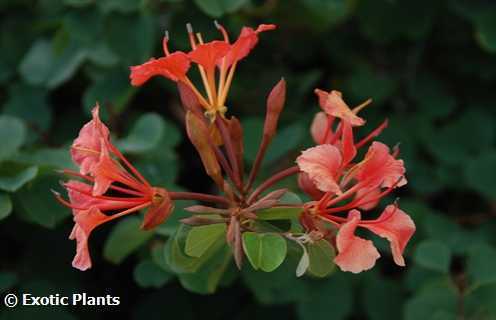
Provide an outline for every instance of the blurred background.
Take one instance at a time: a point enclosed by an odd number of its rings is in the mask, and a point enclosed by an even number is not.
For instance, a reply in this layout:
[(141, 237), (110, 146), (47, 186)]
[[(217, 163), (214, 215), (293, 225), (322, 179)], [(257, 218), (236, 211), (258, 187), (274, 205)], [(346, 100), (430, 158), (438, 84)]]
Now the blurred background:
[[(168, 318), (185, 319), (299, 319), (303, 320), (366, 319), (377, 320), (400, 319), (496, 319), (496, 112), (494, 106), (496, 78), (496, 4), (492, 1), (300, 0), (0, 0), (0, 297), (9, 292), (27, 292), (39, 295), (85, 292), (94, 296), (110, 294), (122, 298), (118, 307), (0, 308), (0, 319), (102, 319), (111, 313), (124, 319)], [(387, 117), (391, 123), (379, 139), (392, 146), (401, 142), (401, 157), (406, 161), (408, 185), (397, 192), (401, 207), (413, 217), (418, 229), (406, 250), (407, 268), (395, 267), (386, 242), (375, 238), (383, 256), (373, 270), (355, 276), (337, 271), (326, 279), (296, 278), (294, 272), (296, 261), (290, 258), (274, 273), (253, 272), (248, 264), (240, 273), (231, 264), (220, 271), (206, 268), (192, 276), (174, 274), (163, 259), (164, 246), (185, 214), (180, 208), (192, 203), (178, 203), (174, 218), (153, 232), (139, 232), (140, 217), (133, 216), (102, 227), (93, 232), (90, 243), (94, 267), (84, 273), (71, 268), (76, 243), (67, 239), (72, 227), (71, 212), (55, 201), (49, 189), (62, 190), (56, 169), (73, 168), (68, 150), (82, 125), (89, 120), (89, 111), (97, 100), (119, 147), (152, 183), (176, 190), (214, 191), (184, 133), (181, 107), (174, 83), (157, 77), (140, 88), (129, 86), (129, 67), (162, 55), (161, 42), (164, 30), (170, 30), (172, 49), (189, 50), (185, 25), (189, 21), (207, 40), (220, 37), (213, 24), (214, 18), (226, 26), (234, 40), (242, 27), (275, 22), (279, 29), (262, 34), (258, 47), (239, 65), (228, 101), (229, 113), (240, 117), (245, 128), (246, 163), (253, 161), (258, 145), (268, 91), (283, 76), (288, 84), (288, 98), (277, 137), (262, 168), (265, 175), (291, 165), (301, 148), (312, 144), (308, 128), (314, 114), (319, 110), (313, 88), (340, 90), (351, 107), (370, 97), (374, 102), (360, 114), (368, 120), (366, 133)], [(295, 180), (288, 179), (286, 186), (296, 188)]]

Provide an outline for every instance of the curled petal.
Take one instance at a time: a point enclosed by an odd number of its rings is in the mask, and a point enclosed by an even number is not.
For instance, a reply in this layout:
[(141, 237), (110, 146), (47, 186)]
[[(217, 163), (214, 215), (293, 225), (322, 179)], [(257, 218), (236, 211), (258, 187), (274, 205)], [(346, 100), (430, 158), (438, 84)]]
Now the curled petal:
[(109, 130), (101, 121), (99, 117), (99, 106), (97, 103), (92, 112), (93, 119), (84, 125), (80, 131), (78, 136), (74, 141), (71, 147), (71, 155), (74, 162), (79, 166), (81, 174), (87, 174), (91, 172), (96, 164), (99, 160), (101, 149), (101, 140), (108, 142), (109, 140)]
[(398, 208), (394, 205), (390, 205), (389, 204), (378, 219), (359, 225), (366, 228), (378, 235), (389, 240), (391, 249), (395, 263), (400, 266), (405, 266), (405, 262), (402, 254), (409, 240), (415, 232), (416, 228), (414, 223), (408, 214)]
[(381, 191), (379, 188), (366, 189), (368, 188), (362, 188), (357, 191), (355, 198), (356, 202), (356, 207), (357, 207), (363, 210), (370, 210), (377, 206), (378, 202), (379, 204)]
[(331, 128), (332, 123), (335, 117), (329, 116), (324, 112), (318, 112), (315, 116), (312, 122), (310, 130), (313, 139), (316, 144), (324, 144), (327, 139), (331, 139), (333, 135)]
[(276, 29), (276, 26), (272, 24), (260, 24), (256, 30), (249, 27), (244, 27), (241, 32), (238, 38), (232, 45), (229, 51), (226, 56), (226, 68), (246, 57), (250, 52), (254, 48), (258, 42), (258, 33)]
[(324, 192), (331, 192), (337, 194), (342, 193), (336, 180), (342, 163), (342, 157), (337, 147), (329, 144), (324, 144), (305, 150), (296, 160), (296, 161), (301, 171), (305, 172), (316, 185), (318, 189)]
[(222, 58), (230, 51), (231, 45), (223, 41), (212, 41), (207, 43), (198, 45), (195, 49), (188, 54), (191, 60), (205, 68), (207, 72), (213, 72), (216, 65), (220, 60)]
[(406, 171), (402, 160), (395, 159), (390, 153), (389, 147), (382, 143), (374, 141), (370, 147), (365, 157), (365, 162), (361, 165), (356, 174), (356, 178), (367, 185), (371, 188), (380, 186), (387, 188), (395, 186), (399, 187), (404, 185), (408, 182), (404, 176)]
[(83, 271), (91, 268), (91, 259), (88, 246), (88, 239), (92, 231), (99, 225), (107, 221), (110, 217), (104, 215), (100, 210), (95, 207), (89, 208), (91, 209), (81, 211), (74, 217), (75, 225), (69, 238), (72, 240), (76, 239), (77, 245), (76, 254), (72, 263), (73, 267)]
[(345, 121), (342, 123), (343, 129), (342, 138), (341, 142), (341, 146), (343, 157), (343, 165), (345, 165), (351, 162), (356, 155), (357, 151), (355, 146), (354, 143), (353, 133), (351, 124)]
[(161, 188), (155, 188), (155, 194), (153, 195), (152, 204), (145, 215), (143, 223), (141, 227), (145, 230), (149, 230), (159, 225), (165, 221), (169, 217), (173, 210), (174, 206), (172, 201), (168, 193), (165, 189)]
[(302, 190), (314, 200), (318, 200), (322, 198), (324, 194), (323, 192), (318, 189), (310, 178), (306, 173), (303, 172), (298, 175), (298, 184), (301, 190)]
[(316, 93), (319, 99), (319, 103), (321, 107), (327, 114), (341, 119), (344, 121), (348, 122), (353, 126), (359, 126), (364, 125), (366, 121), (356, 115), (343, 100), (340, 92), (333, 90), (329, 92), (324, 91), (319, 89), (315, 89), (315, 93)]
[(344, 271), (349, 271), (353, 273), (358, 273), (372, 268), (375, 264), (376, 260), (381, 256), (371, 241), (355, 236), (355, 230), (361, 219), (359, 210), (353, 210), (349, 212), (348, 221), (341, 226), (336, 238), (336, 243), (338, 254), (333, 261)]
[(130, 67), (131, 72), (130, 77), (132, 86), (140, 86), (150, 79), (151, 77), (159, 75), (163, 76), (171, 80), (176, 82), (184, 78), (190, 66), (190, 62), (187, 55), (182, 52), (175, 52), (167, 56), (157, 59), (153, 58), (146, 62), (140, 65)]

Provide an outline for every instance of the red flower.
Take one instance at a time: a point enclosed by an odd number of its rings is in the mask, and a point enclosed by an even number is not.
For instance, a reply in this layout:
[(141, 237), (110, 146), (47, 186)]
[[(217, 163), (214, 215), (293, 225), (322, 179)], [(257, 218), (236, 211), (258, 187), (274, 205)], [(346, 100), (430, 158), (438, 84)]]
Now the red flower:
[[(72, 265), (81, 270), (85, 270), (91, 267), (91, 261), (88, 248), (88, 239), (92, 231), (98, 226), (106, 222), (148, 207), (142, 226), (143, 229), (150, 229), (162, 223), (171, 213), (173, 209), (173, 203), (166, 189), (152, 187), (118, 150), (109, 140), (109, 132), (107, 128), (100, 120), (98, 114), (98, 105), (93, 110), (93, 120), (82, 128), (72, 147), (72, 156), (76, 164), (80, 165), (80, 173), (67, 170), (64, 173), (84, 179), (86, 183), (72, 180), (64, 184), (69, 193), (69, 203), (56, 194), (59, 201), (72, 209), (75, 224), (69, 238), (77, 240), (77, 252)], [(110, 196), (104, 195), (109, 189), (118, 194)]]
[[(371, 268), (380, 255), (371, 241), (355, 236), (354, 232), (357, 227), (365, 228), (389, 240), (395, 263), (404, 267), (402, 253), (408, 241), (415, 231), (415, 225), (408, 215), (395, 206), (389, 205), (377, 220), (361, 220), (360, 210), (369, 210), (375, 207), (381, 199), (395, 188), (406, 184), (404, 162), (396, 159), (397, 151), (391, 153), (387, 146), (379, 142), (373, 142), (362, 161), (354, 162), (358, 150), (381, 132), (388, 123), (385, 122), (366, 137), (355, 143), (352, 124), (358, 125), (364, 123), (355, 113), (366, 104), (351, 110), (341, 99), (341, 95), (335, 91), (323, 93), (319, 90), (321, 97), (321, 105), (327, 113), (320, 112), (316, 116), (311, 128), (311, 133), (318, 145), (303, 151), (296, 161), (300, 169), (299, 186), (315, 201), (306, 204), (302, 219), (303, 225), (310, 231), (314, 228), (329, 235), (332, 231), (322, 229), (322, 224), (317, 220), (324, 220), (338, 227), (336, 238), (336, 246), (338, 253), (334, 261), (343, 271), (360, 272)], [(336, 214), (349, 212), (347, 219)], [(336, 119), (340, 120), (334, 130), (334, 123)]]
[(367, 270), (373, 267), (380, 255), (371, 241), (360, 238), (354, 234), (356, 227), (362, 227), (367, 229), (380, 236), (389, 240), (394, 261), (398, 266), (406, 266), (402, 254), (409, 240), (415, 231), (415, 225), (408, 215), (394, 205), (388, 205), (379, 218), (375, 220), (362, 221), (358, 210), (354, 210), (350, 211), (347, 222), (341, 225), (336, 238), (336, 242), (338, 253), (334, 261), (343, 271), (349, 271), (356, 273)]
[(156, 59), (152, 58), (148, 61), (141, 65), (130, 67), (131, 71), (130, 77), (132, 86), (140, 86), (150, 79), (151, 77), (159, 75), (163, 76), (173, 81), (177, 82), (185, 79), (188, 70), (190, 66), (190, 62), (186, 54), (182, 52), (175, 52), (167, 56)]
[[(155, 75), (161, 75), (176, 82), (180, 82), (189, 87), (213, 121), (217, 113), (223, 115), (226, 111), (225, 102), (233, 77), (237, 62), (246, 57), (258, 42), (258, 34), (262, 32), (275, 29), (276, 25), (261, 25), (255, 30), (248, 27), (243, 28), (238, 39), (230, 45), (227, 32), (222, 26), (216, 23), (216, 27), (221, 31), (224, 39), (204, 42), (200, 33), (194, 34), (191, 25), (187, 25), (192, 50), (187, 54), (180, 52), (170, 53), (167, 45), (169, 40), (168, 35), (164, 36), (163, 45), (165, 57), (150, 60), (141, 65), (131, 67), (131, 85), (139, 86)], [(192, 62), (198, 65), (206, 96), (202, 94), (186, 75)], [(215, 73), (217, 65), (219, 73), (217, 84)]]
[(362, 126), (366, 121), (359, 117), (348, 107), (348, 105), (343, 101), (341, 92), (333, 90), (329, 92), (324, 91), (319, 89), (315, 89), (315, 93), (316, 93), (319, 99), (319, 103), (321, 107), (325, 112), (327, 114), (331, 116), (336, 117), (348, 122), (354, 126)]

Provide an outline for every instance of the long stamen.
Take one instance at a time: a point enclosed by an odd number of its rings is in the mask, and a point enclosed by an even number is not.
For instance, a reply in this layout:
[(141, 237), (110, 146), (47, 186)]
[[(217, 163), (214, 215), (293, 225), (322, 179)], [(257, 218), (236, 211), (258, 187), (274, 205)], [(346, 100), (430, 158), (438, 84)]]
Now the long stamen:
[(221, 106), (225, 105), (225, 103), (232, 81), (233, 77), (237, 64), (237, 62), (234, 62), (230, 68), (229, 71), (227, 78), (226, 83), (223, 89), (223, 91), (220, 97), (219, 98), (219, 103), (217, 103)]
[(193, 50), (196, 49), (196, 42), (193, 30), (191, 23), (187, 23), (186, 26), (190, 43), (191, 46)]
[(364, 138), (359, 141), (359, 142), (355, 144), (355, 147), (358, 149), (362, 147), (362, 146), (366, 144), (375, 137), (379, 135), (388, 125), (388, 119), (386, 119), (375, 129), (368, 135)]
[(121, 212), (113, 215), (111, 216), (108, 217), (110, 218), (106, 221), (114, 220), (115, 219), (131, 213), (142, 209), (147, 207), (151, 205), (152, 203), (153, 202), (149, 201), (142, 204)]
[(118, 158), (124, 162), (124, 163), (132, 172), (147, 188), (151, 188), (151, 186), (149, 183), (138, 171), (123, 155), (115, 146), (111, 145), (110, 146), (112, 151), (116, 154)]
[(170, 54), (168, 47), (169, 35), (169, 33), (166, 29), (164, 37), (162, 42), (163, 50), (166, 56), (169, 56)]
[[(95, 180), (94, 178), (86, 175), (81, 174), (78, 172), (72, 170), (66, 169), (65, 169), (60, 172), (63, 174), (65, 174), (74, 176), (79, 177), (86, 180), (90, 182), (94, 182)], [(123, 193), (139, 196), (144, 196), (144, 193), (137, 191), (112, 185), (110, 185), (109, 188)]]
[(96, 199), (114, 201), (120, 201), (137, 202), (141, 202), (147, 199), (148, 199), (148, 197), (138, 198), (125, 198), (119, 197), (103, 196), (93, 195), (91, 191), (87, 191), (70, 185), (66, 183), (62, 183), (62, 185), (66, 188), (80, 193)]
[(209, 103), (203, 96), (199, 91), (194, 85), (188, 77), (185, 77), (184, 81), (192, 90), (199, 100), (199, 102), (205, 109), (209, 109), (210, 108), (210, 104)]
[[(205, 88), (206, 91), (212, 106), (216, 107), (217, 97), (215, 82), (215, 78), (214, 71), (215, 73), (215, 68), (212, 70), (206, 70), (202, 66), (200, 71)], [(201, 33), (196, 33), (196, 36), (200, 44), (204, 44), (204, 42)]]

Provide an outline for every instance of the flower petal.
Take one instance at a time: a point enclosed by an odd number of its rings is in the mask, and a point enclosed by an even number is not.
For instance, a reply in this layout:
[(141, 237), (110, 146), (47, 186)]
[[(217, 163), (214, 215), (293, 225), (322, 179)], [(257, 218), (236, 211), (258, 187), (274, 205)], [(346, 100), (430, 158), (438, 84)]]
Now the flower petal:
[(245, 27), (242, 29), (238, 38), (232, 45), (229, 51), (226, 56), (226, 67), (230, 67), (233, 63), (237, 62), (246, 57), (255, 46), (258, 42), (258, 33), (276, 29), (276, 26), (272, 24), (260, 24), (256, 30), (249, 27)]
[(314, 183), (306, 173), (302, 172), (298, 175), (298, 184), (301, 190), (302, 190), (314, 200), (318, 200), (322, 198), (324, 194), (324, 193), (317, 188)]
[(390, 205), (389, 204), (378, 219), (359, 225), (366, 228), (378, 235), (389, 240), (391, 249), (395, 263), (400, 266), (405, 266), (405, 262), (402, 254), (409, 240), (415, 232), (416, 228), (414, 223), (410, 216), (394, 205)]
[(165, 189), (161, 188), (156, 188), (155, 191), (156, 192), (153, 198), (153, 202), (145, 215), (143, 223), (141, 227), (146, 230), (149, 230), (159, 225), (165, 221), (169, 217), (173, 210), (174, 206), (172, 201), (168, 193)]
[(312, 122), (310, 130), (313, 139), (316, 144), (324, 144), (327, 136), (327, 138), (332, 138), (333, 134), (331, 127), (334, 117), (328, 115), (324, 112), (318, 112), (315, 116)]
[(343, 158), (343, 165), (346, 165), (351, 162), (356, 155), (357, 151), (355, 146), (354, 144), (353, 133), (351, 124), (345, 121), (343, 123), (342, 121), (343, 130), (341, 142), (341, 146)]
[(103, 214), (100, 210), (95, 207), (91, 207), (90, 209), (81, 211), (74, 217), (75, 225), (69, 238), (72, 240), (76, 239), (77, 245), (76, 254), (72, 263), (73, 267), (83, 271), (91, 268), (91, 259), (88, 246), (88, 239), (93, 229), (112, 218)]
[(324, 144), (305, 150), (296, 160), (296, 161), (301, 171), (305, 172), (316, 185), (318, 189), (324, 192), (332, 192), (338, 194), (342, 193), (336, 180), (336, 176), (338, 175), (342, 162), (342, 157), (337, 147), (329, 144)]
[(315, 93), (316, 93), (319, 99), (319, 103), (321, 107), (327, 114), (341, 119), (348, 122), (354, 126), (362, 126), (366, 121), (356, 115), (343, 100), (340, 92), (333, 90), (329, 92), (324, 91), (319, 89), (315, 89)]
[(380, 187), (378, 186), (387, 188), (395, 186), (399, 187), (404, 185), (408, 182), (404, 176), (406, 171), (402, 160), (395, 159), (389, 152), (389, 147), (382, 143), (374, 141), (365, 155), (365, 161), (357, 171), (356, 177), (359, 181), (365, 183), (369, 188)]
[(348, 221), (341, 226), (336, 238), (336, 243), (338, 254), (333, 261), (339, 266), (342, 271), (349, 271), (353, 273), (358, 273), (372, 268), (375, 264), (376, 260), (381, 256), (371, 241), (355, 236), (354, 232), (361, 219), (359, 210), (351, 210), (348, 216)]
[(109, 130), (101, 121), (99, 117), (99, 106), (97, 103), (92, 112), (93, 119), (84, 125), (80, 131), (78, 136), (74, 141), (71, 147), (71, 155), (73, 160), (80, 168), (80, 174), (87, 174), (91, 172), (96, 164), (99, 160), (101, 149), (101, 140), (109, 141)]
[(184, 78), (190, 66), (190, 62), (187, 55), (182, 52), (174, 52), (168, 56), (157, 59), (152, 58), (147, 62), (140, 65), (130, 67), (131, 72), (130, 77), (132, 86), (140, 86), (154, 76), (160, 75), (176, 82)]
[(199, 45), (188, 54), (189, 58), (194, 62), (204, 67), (207, 73), (213, 72), (217, 63), (230, 51), (231, 45), (223, 41), (216, 41), (218, 40)]

